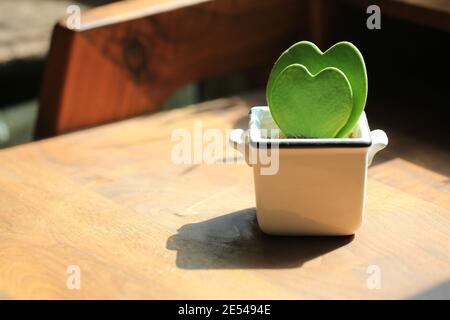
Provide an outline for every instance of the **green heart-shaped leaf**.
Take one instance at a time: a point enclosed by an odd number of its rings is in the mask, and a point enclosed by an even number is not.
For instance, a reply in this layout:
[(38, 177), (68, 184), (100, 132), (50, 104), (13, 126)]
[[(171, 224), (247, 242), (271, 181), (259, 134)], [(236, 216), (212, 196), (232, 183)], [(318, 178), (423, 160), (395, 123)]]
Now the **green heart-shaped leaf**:
[(267, 99), (270, 107), (272, 100), (272, 96), (273, 84), (282, 71), (287, 67), (296, 63), (304, 65), (310, 73), (317, 74), (322, 70), (328, 67), (333, 67), (338, 69), (344, 73), (350, 84), (353, 96), (352, 111), (347, 123), (343, 127), (337, 134), (336, 137), (345, 137), (352, 129), (358, 120), (365, 106), (367, 95), (367, 77), (365, 65), (362, 55), (354, 45), (348, 42), (340, 42), (336, 44), (323, 53), (315, 44), (307, 41), (302, 41), (293, 45), (282, 54), (276, 62), (271, 72), (267, 87)]
[(273, 118), (283, 133), (289, 137), (315, 137), (320, 138), (335, 137), (347, 122), (352, 110), (352, 90), (346, 76), (340, 70), (333, 67), (325, 68), (316, 75), (312, 75), (305, 66), (298, 64), (293, 64), (283, 70), (272, 85), (270, 109)]

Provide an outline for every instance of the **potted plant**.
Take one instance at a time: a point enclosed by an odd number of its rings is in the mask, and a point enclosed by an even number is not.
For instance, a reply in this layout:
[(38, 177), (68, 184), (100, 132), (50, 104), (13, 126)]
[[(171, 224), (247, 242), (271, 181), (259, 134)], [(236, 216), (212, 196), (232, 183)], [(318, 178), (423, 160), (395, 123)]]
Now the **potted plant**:
[(231, 132), (230, 141), (234, 147), (244, 153), (247, 163), (253, 167), (258, 225), (265, 233), (280, 235), (353, 235), (362, 222), (365, 202), (367, 169), (376, 153), (388, 144), (387, 135), (381, 130), (370, 131), (364, 110), (367, 94), (367, 76), (363, 57), (357, 48), (349, 42), (339, 42), (323, 53), (312, 42), (302, 41), (292, 46), (281, 55), (274, 65), (267, 84), (266, 95), (268, 106), (253, 107), (249, 114), (249, 130), (236, 129)]

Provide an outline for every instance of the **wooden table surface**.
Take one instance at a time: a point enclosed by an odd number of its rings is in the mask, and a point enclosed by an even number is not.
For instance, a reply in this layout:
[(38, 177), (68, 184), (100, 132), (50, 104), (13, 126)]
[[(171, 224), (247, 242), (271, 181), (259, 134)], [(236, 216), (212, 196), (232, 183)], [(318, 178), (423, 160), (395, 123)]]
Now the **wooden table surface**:
[[(259, 95), (217, 100), (172, 111), (149, 115), (0, 151), (0, 297), (6, 299), (35, 298), (241, 298), (291, 299), (316, 298), (450, 298), (450, 208), (448, 178), (443, 170), (432, 170), (413, 157), (419, 150), (428, 158), (434, 151), (436, 167), (444, 168), (449, 162), (449, 152), (418, 145), (413, 155), (408, 156), (407, 137), (394, 138), (390, 131), (390, 147), (382, 152), (369, 172), (365, 219), (361, 228), (354, 237), (323, 238), (273, 237), (263, 235), (256, 225), (252, 170), (244, 164), (175, 165), (171, 161), (171, 132), (177, 128), (193, 128), (193, 120), (202, 120), (204, 126), (224, 129), (244, 126), (249, 106), (257, 102)], [(73, 276), (70, 266), (79, 266), (81, 289), (68, 289), (68, 277)]]

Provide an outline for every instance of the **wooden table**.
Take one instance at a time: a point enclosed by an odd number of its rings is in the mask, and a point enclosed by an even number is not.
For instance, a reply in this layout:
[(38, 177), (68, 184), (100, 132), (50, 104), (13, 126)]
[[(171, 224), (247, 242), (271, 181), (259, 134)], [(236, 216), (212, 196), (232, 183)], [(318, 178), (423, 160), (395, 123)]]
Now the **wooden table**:
[[(227, 128), (244, 126), (249, 106), (262, 97), (258, 95), (217, 100), (168, 112), (162, 112), (0, 151), (0, 297), (8, 299), (29, 298), (285, 298), (418, 298), (431, 297), (450, 298), (450, 209), (448, 177), (423, 165), (412, 156), (407, 158), (406, 137), (392, 138), (390, 148), (382, 152), (369, 174), (365, 222), (355, 237), (323, 238), (284, 238), (265, 236), (258, 228), (255, 220), (254, 195), (251, 169), (244, 164), (174, 165), (170, 159), (172, 147), (171, 132), (176, 128), (193, 128), (193, 120), (202, 120), (204, 127)], [(442, 168), (449, 163), (448, 151), (425, 149), (416, 144), (415, 148), (424, 152), (426, 157), (440, 152), (437, 166)], [(67, 282), (73, 264), (81, 269), (80, 289), (68, 289)]]

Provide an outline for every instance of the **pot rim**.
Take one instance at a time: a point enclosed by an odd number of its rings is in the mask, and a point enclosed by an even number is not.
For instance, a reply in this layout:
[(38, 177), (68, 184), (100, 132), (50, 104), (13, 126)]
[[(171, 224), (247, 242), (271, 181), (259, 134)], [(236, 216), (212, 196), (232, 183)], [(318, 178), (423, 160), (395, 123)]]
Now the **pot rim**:
[(264, 116), (273, 122), (268, 106), (255, 106), (250, 109), (249, 114), (249, 142), (251, 146), (258, 148), (276, 147), (283, 148), (311, 148), (309, 147), (330, 148), (342, 147), (349, 148), (366, 148), (372, 145), (370, 130), (365, 112), (362, 113), (357, 123), (358, 137), (356, 138), (285, 138), (281, 139), (277, 138), (265, 138), (261, 136), (261, 117)]

